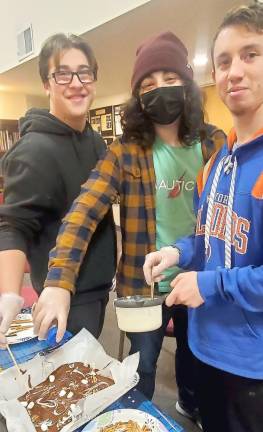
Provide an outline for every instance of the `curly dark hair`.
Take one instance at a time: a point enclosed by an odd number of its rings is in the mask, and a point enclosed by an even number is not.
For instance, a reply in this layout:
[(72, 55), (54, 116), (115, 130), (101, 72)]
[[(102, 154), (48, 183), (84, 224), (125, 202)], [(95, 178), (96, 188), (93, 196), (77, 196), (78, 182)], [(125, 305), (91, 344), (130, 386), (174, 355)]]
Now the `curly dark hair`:
[[(206, 135), (204, 124), (204, 114), (202, 106), (202, 99), (200, 91), (198, 87), (194, 81), (185, 79), (184, 82), (185, 100), (184, 109), (180, 119), (178, 134), (178, 138), (182, 142), (184, 146), (191, 146), (196, 139), (204, 139)], [(124, 108), (122, 117), (123, 139), (124, 142), (135, 142), (143, 147), (150, 147), (153, 145), (156, 135), (153, 122), (149, 117), (142, 109), (139, 94), (139, 90), (138, 88), (134, 91), (134, 95), (129, 99)]]

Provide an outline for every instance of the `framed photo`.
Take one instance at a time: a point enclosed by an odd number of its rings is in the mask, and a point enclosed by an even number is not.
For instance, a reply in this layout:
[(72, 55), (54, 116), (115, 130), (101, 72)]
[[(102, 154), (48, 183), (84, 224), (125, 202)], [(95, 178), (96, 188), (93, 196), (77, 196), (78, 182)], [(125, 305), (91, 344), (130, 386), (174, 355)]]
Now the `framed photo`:
[(123, 113), (124, 105), (125, 104), (118, 104), (120, 105), (115, 105), (113, 106), (114, 124), (114, 130), (115, 136), (117, 136), (122, 135), (123, 131), (122, 132), (121, 119)]
[(113, 125), (113, 123), (112, 106), (106, 106), (108, 107), (104, 107), (95, 109), (89, 111), (90, 125), (91, 123), (92, 128), (102, 135), (103, 138), (107, 137), (111, 137), (114, 136)]

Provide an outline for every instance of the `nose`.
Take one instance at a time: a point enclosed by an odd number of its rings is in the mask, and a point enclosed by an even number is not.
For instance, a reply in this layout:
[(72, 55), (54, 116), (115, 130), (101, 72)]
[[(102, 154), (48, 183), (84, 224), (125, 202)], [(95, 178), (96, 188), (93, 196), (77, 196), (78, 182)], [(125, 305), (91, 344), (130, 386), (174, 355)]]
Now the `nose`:
[(236, 57), (234, 58), (233, 58), (228, 72), (228, 76), (231, 81), (238, 81), (242, 79), (244, 75), (244, 66), (242, 60), (240, 57)]
[(82, 87), (83, 85), (80, 80), (78, 76), (75, 74), (74, 73), (71, 83), (69, 84), (71, 88), (72, 87)]
[(166, 83), (164, 79), (162, 78), (164, 77), (158, 77), (156, 80), (156, 86), (157, 88), (166, 86)]

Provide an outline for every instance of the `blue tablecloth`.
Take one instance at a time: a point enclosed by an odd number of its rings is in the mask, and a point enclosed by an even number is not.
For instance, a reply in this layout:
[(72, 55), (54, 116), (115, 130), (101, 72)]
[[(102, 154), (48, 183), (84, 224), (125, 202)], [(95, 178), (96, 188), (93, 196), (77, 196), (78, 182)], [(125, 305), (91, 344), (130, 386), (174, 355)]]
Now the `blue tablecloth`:
[[(46, 352), (48, 349), (49, 351), (57, 347), (61, 345), (59, 343), (55, 346), (51, 346), (46, 340), (40, 341), (36, 338), (18, 344), (10, 345), (11, 349), (18, 364), (19, 363), (23, 363), (31, 359), (40, 352)], [(14, 365), (7, 350), (0, 350), (0, 366), (3, 370)], [(71, 334), (67, 332), (63, 340), (63, 344), (64, 343), (71, 338)]]
[[(40, 341), (36, 338), (21, 343), (10, 345), (12, 351), (17, 362), (18, 363), (23, 363), (33, 358), (37, 354), (41, 352), (46, 352), (50, 351), (63, 344), (73, 336), (70, 332), (65, 332), (63, 339), (59, 345), (54, 342), (54, 331), (50, 331), (49, 334), (51, 336), (48, 340), (44, 340)], [(13, 366), (13, 362), (7, 350), (0, 350), (0, 368), (5, 369), (9, 367)], [(22, 313), (30, 313), (32, 309), (28, 308), (22, 310)]]

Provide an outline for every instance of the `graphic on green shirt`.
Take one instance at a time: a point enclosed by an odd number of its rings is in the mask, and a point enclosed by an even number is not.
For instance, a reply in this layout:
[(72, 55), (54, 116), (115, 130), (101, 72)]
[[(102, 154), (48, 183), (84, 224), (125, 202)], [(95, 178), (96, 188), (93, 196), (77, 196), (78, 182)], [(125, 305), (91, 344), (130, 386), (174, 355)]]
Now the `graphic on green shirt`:
[[(153, 157), (156, 180), (156, 250), (173, 243), (179, 238), (190, 234), (194, 232), (196, 222), (193, 207), (193, 196), (195, 185), (197, 175), (203, 164), (203, 160), (201, 146), (201, 142), (196, 142), (190, 147), (173, 147), (160, 140), (162, 139), (156, 138), (153, 148)], [(170, 291), (170, 282), (181, 270), (177, 266), (169, 269), (165, 272), (166, 276), (165, 280), (159, 283), (159, 291), (164, 292)]]

